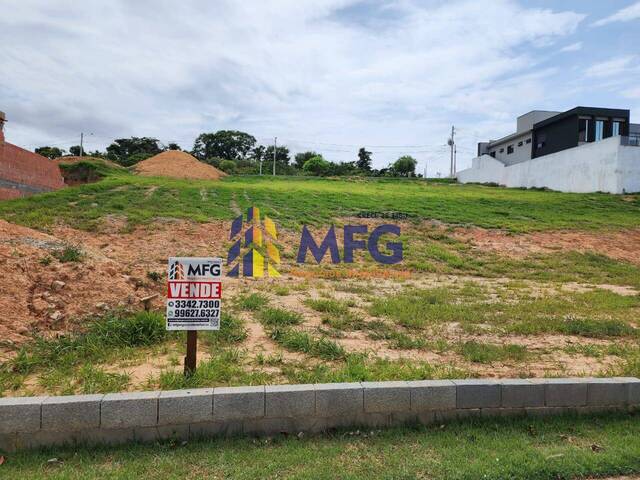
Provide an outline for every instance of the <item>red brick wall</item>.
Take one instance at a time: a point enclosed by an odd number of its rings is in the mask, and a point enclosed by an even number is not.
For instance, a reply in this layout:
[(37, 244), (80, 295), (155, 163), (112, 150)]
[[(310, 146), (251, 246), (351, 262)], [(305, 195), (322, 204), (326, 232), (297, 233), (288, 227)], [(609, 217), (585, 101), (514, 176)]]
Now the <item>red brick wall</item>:
[(5, 188), (0, 187), (0, 200), (7, 200), (21, 197), (22, 195), (19, 189)]
[(64, 180), (57, 165), (54, 161), (21, 148), (9, 143), (0, 141), (0, 179), (46, 189), (55, 190), (64, 187)]

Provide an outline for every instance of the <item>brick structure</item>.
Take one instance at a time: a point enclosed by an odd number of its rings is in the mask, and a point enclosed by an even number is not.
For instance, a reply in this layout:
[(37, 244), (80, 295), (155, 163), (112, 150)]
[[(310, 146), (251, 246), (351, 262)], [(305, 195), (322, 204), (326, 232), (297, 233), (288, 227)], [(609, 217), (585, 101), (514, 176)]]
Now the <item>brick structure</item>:
[(64, 180), (56, 163), (44, 157), (28, 151), (5, 141), (4, 132), (5, 114), (0, 111), (0, 200), (15, 198), (58, 189), (64, 187)]

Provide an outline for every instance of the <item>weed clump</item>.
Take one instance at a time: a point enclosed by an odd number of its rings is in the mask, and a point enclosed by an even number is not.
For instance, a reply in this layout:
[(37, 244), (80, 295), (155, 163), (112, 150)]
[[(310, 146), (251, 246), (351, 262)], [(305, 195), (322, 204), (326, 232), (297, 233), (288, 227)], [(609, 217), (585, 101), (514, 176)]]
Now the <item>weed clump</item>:
[(240, 309), (250, 311), (256, 311), (261, 309), (265, 307), (269, 303), (269, 299), (265, 296), (258, 293), (254, 293), (247, 296), (240, 297), (236, 299), (236, 304)]
[(305, 332), (302, 332), (291, 329), (274, 329), (271, 333), (271, 338), (285, 348), (291, 350), (305, 353), (309, 355), (327, 360), (337, 360), (346, 358), (346, 353), (343, 347), (325, 337), (315, 338)]
[(84, 253), (80, 247), (75, 245), (67, 245), (62, 248), (52, 251), (52, 256), (62, 263), (75, 262), (82, 262), (84, 255)]
[(270, 327), (280, 327), (294, 325), (299, 325), (303, 320), (300, 314), (279, 308), (267, 308), (261, 312), (261, 319), (263, 324)]

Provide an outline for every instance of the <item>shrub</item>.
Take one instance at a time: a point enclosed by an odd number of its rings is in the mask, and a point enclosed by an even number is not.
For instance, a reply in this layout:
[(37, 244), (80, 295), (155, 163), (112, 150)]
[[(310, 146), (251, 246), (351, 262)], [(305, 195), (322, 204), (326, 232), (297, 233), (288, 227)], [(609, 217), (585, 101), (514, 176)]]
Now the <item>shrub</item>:
[(324, 175), (328, 172), (330, 168), (330, 164), (320, 155), (313, 157), (306, 161), (303, 166), (303, 171), (311, 174), (318, 175)]
[(223, 171), (230, 174), (235, 172), (236, 170), (236, 164), (234, 161), (230, 160), (223, 160), (220, 164), (219, 168)]

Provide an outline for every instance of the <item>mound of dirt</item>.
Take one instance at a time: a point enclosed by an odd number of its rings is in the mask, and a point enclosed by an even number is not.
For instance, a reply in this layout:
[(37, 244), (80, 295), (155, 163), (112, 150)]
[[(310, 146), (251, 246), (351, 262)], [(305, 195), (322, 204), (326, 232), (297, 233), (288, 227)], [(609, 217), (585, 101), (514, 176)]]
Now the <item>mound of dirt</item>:
[(64, 157), (59, 157), (53, 160), (59, 164), (71, 164), (78, 163), (83, 161), (94, 162), (102, 162), (107, 165), (111, 167), (118, 168), (125, 168), (120, 165), (110, 160), (97, 157), (85, 156), (82, 157), (78, 156), (62, 156)]
[(210, 165), (201, 162), (191, 155), (185, 152), (180, 151), (168, 150), (136, 164), (134, 168), (138, 174), (146, 176), (160, 176), (185, 179), (217, 180), (227, 175), (224, 172)]

